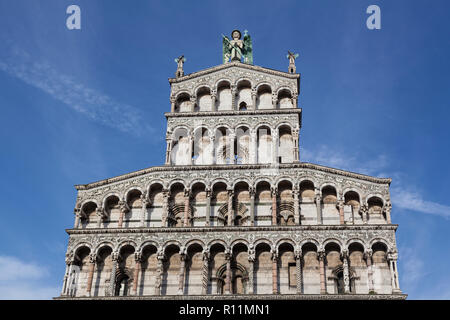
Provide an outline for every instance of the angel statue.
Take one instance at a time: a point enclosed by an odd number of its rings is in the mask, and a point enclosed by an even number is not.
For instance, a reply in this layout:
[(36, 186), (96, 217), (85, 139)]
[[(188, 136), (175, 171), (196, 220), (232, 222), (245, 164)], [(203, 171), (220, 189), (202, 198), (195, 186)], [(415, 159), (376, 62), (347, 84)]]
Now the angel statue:
[(241, 32), (238, 30), (233, 30), (231, 34), (232, 40), (227, 37), (223, 35), (223, 63), (237, 61), (241, 62), (242, 57), (243, 58), (243, 62), (249, 64), (253, 64), (252, 45), (251, 38), (246, 29), (244, 32), (244, 37), (241, 41)]
[(183, 54), (181, 56), (175, 59), (175, 61), (177, 64), (176, 76), (177, 78), (183, 76), (184, 74), (183, 66), (186, 59)]
[(298, 58), (299, 54), (297, 53), (293, 53), (288, 50), (288, 55), (286, 56), (289, 60), (289, 71), (290, 73), (294, 73), (296, 72), (296, 68), (295, 63), (296, 58)]

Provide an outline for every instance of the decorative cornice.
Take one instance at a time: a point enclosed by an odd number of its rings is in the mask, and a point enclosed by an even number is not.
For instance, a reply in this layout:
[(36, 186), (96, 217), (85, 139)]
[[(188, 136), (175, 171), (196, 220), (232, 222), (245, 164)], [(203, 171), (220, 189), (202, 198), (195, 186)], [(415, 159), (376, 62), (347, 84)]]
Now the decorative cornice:
[(246, 226), (242, 227), (236, 226), (226, 227), (222, 226), (204, 227), (158, 227), (118, 228), (100, 228), (78, 229), (66, 229), (66, 231), (69, 235), (92, 234), (124, 234), (147, 233), (184, 233), (199, 232), (206, 233), (229, 232), (250, 232), (259, 231), (257, 232), (272, 231), (280, 232), (289, 231), (324, 231), (328, 230), (337, 231), (343, 230), (348, 231), (390, 230), (395, 231), (399, 228), (397, 224), (385, 225), (386, 224), (381, 225), (312, 225), (290, 226)]
[(290, 79), (300, 79), (300, 74), (292, 74), (285, 72), (273, 69), (236, 62), (229, 62), (231, 63), (223, 64), (209, 68), (185, 75), (183, 77), (175, 78), (169, 78), (169, 82), (170, 84), (174, 83), (178, 83), (198, 77), (212, 73), (218, 71), (230, 68), (235, 67), (252, 70), (254, 71), (258, 71), (272, 75), (281, 76)]
[[(133, 172), (87, 184), (79, 185), (75, 185), (76, 190), (87, 190), (132, 178), (154, 172), (175, 172), (180, 171), (213, 170), (217, 171), (224, 170), (238, 170), (261, 169), (268, 169), (272, 168), (272, 164), (241, 164), (239, 165), (201, 165), (179, 166), (159, 166), (151, 167)], [(278, 168), (282, 169), (286, 168), (305, 169), (310, 169), (319, 171), (358, 179), (380, 184), (390, 184), (392, 180), (391, 178), (378, 178), (342, 170), (305, 162), (298, 162), (300, 163), (284, 164), (279, 164)]]
[(62, 296), (53, 298), (56, 300), (222, 300), (220, 301), (229, 300), (405, 300), (408, 295), (406, 294), (401, 293), (397, 294), (251, 294), (241, 295), (237, 294), (229, 295), (221, 295), (217, 294), (205, 295), (172, 295), (160, 296), (156, 295), (150, 296), (119, 296), (97, 297), (72, 297)]
[(204, 117), (219, 116), (240, 115), (244, 116), (253, 115), (257, 115), (280, 114), (302, 114), (302, 108), (290, 108), (288, 109), (278, 109), (274, 110), (268, 109), (253, 110), (239, 111), (234, 110), (226, 111), (217, 111), (211, 112), (213, 111), (199, 112), (180, 112), (174, 113), (168, 112), (164, 114), (166, 118), (173, 117)]

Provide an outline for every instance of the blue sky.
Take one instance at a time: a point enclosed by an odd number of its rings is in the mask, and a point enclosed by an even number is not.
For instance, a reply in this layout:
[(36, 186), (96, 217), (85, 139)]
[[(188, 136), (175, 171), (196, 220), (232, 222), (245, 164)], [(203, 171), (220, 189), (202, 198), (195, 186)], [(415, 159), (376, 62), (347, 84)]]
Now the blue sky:
[[(450, 135), (449, 118), (450, 29), (447, 22), (450, 3), (443, 1), (364, 1), (156, 1), (44, 0), (40, 1), (0, 1), (0, 126), (1, 146), (0, 298), (35, 298), (46, 299), (59, 295), (63, 279), (65, 249), (68, 237), (64, 230), (73, 226), (76, 193), (73, 185), (90, 182), (164, 163), (166, 121), (162, 113), (170, 110), (168, 77), (172, 77), (176, 69), (174, 58), (182, 54), (186, 55), (185, 72), (189, 73), (221, 64), (221, 34), (229, 34), (234, 28), (247, 29), (253, 38), (255, 65), (288, 71), (287, 50), (300, 52), (296, 70), (302, 75), (299, 103), (303, 110), (303, 127), (301, 131), (301, 160), (382, 177), (392, 177), (393, 222), (400, 225), (397, 235), (401, 289), (412, 299), (450, 299), (449, 248), (450, 213), (448, 160)], [(367, 30), (365, 9), (373, 3), (381, 7), (381, 30)], [(67, 30), (66, 25), (66, 9), (72, 3), (81, 7), (81, 30)]]

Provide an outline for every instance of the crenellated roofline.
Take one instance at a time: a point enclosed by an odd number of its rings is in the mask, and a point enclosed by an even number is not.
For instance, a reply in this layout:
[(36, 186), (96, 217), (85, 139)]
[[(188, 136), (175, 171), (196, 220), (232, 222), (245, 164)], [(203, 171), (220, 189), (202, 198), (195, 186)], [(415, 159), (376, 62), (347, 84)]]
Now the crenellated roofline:
[[(156, 166), (143, 169), (129, 173), (98, 181), (86, 184), (75, 185), (76, 190), (87, 190), (137, 177), (154, 172), (165, 172), (190, 171), (213, 170), (217, 171), (224, 170), (232, 170), (267, 169), (273, 168), (272, 164), (250, 164), (228, 165), (219, 165), (195, 165), (163, 166)], [(302, 169), (311, 169), (327, 173), (335, 174), (379, 184), (390, 184), (392, 180), (391, 178), (379, 178), (343, 170), (305, 162), (298, 162), (300, 163), (280, 164), (279, 163), (278, 168), (283, 169), (287, 168)]]

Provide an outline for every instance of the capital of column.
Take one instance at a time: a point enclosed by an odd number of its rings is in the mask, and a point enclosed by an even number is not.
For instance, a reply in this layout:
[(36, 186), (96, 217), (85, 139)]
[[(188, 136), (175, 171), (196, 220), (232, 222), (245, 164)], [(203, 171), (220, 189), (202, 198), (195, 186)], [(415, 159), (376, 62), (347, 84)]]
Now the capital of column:
[(344, 208), (344, 200), (340, 199), (341, 200), (338, 200), (336, 205), (337, 209), (338, 209), (340, 210)]
[(250, 188), (249, 186), (249, 196), (252, 197), (250, 198), (255, 197), (256, 193), (256, 188), (251, 186)]
[(135, 261), (138, 263), (142, 261), (142, 253), (140, 252), (136, 252), (134, 255)]
[(321, 249), (323, 250), (319, 250), (317, 253), (319, 261), (323, 261), (325, 258), (325, 250)]
[(191, 190), (187, 188), (185, 188), (184, 191), (184, 197), (186, 198), (190, 198), (191, 194)]
[(301, 259), (302, 257), (302, 251), (300, 247), (296, 247), (294, 251), (294, 255), (295, 259)]
[(271, 187), (271, 196), (273, 197), (278, 195), (278, 191), (277, 187)]
[(172, 95), (171, 97), (170, 95), (170, 101), (171, 103), (175, 103), (176, 101), (176, 97)]
[(120, 211), (123, 213), (127, 213), (130, 209), (127, 203), (128, 202), (126, 202), (122, 200), (120, 200), (119, 203)]
[(210, 257), (210, 251), (208, 247), (207, 246), (204, 250), (203, 248), (202, 255), (202, 260), (206, 261), (205, 260), (209, 261)]
[(205, 188), (206, 197), (209, 198), (212, 196), (212, 191), (210, 187), (206, 187), (208, 188)]
[(347, 249), (343, 249), (340, 254), (341, 258), (344, 260), (346, 260), (348, 258), (349, 254)]
[(373, 250), (371, 249), (366, 249), (364, 253), (364, 257), (366, 260), (372, 258), (373, 252)]
[(89, 261), (91, 264), (95, 264), (96, 262), (97, 255), (94, 253), (93, 253), (89, 255)]

